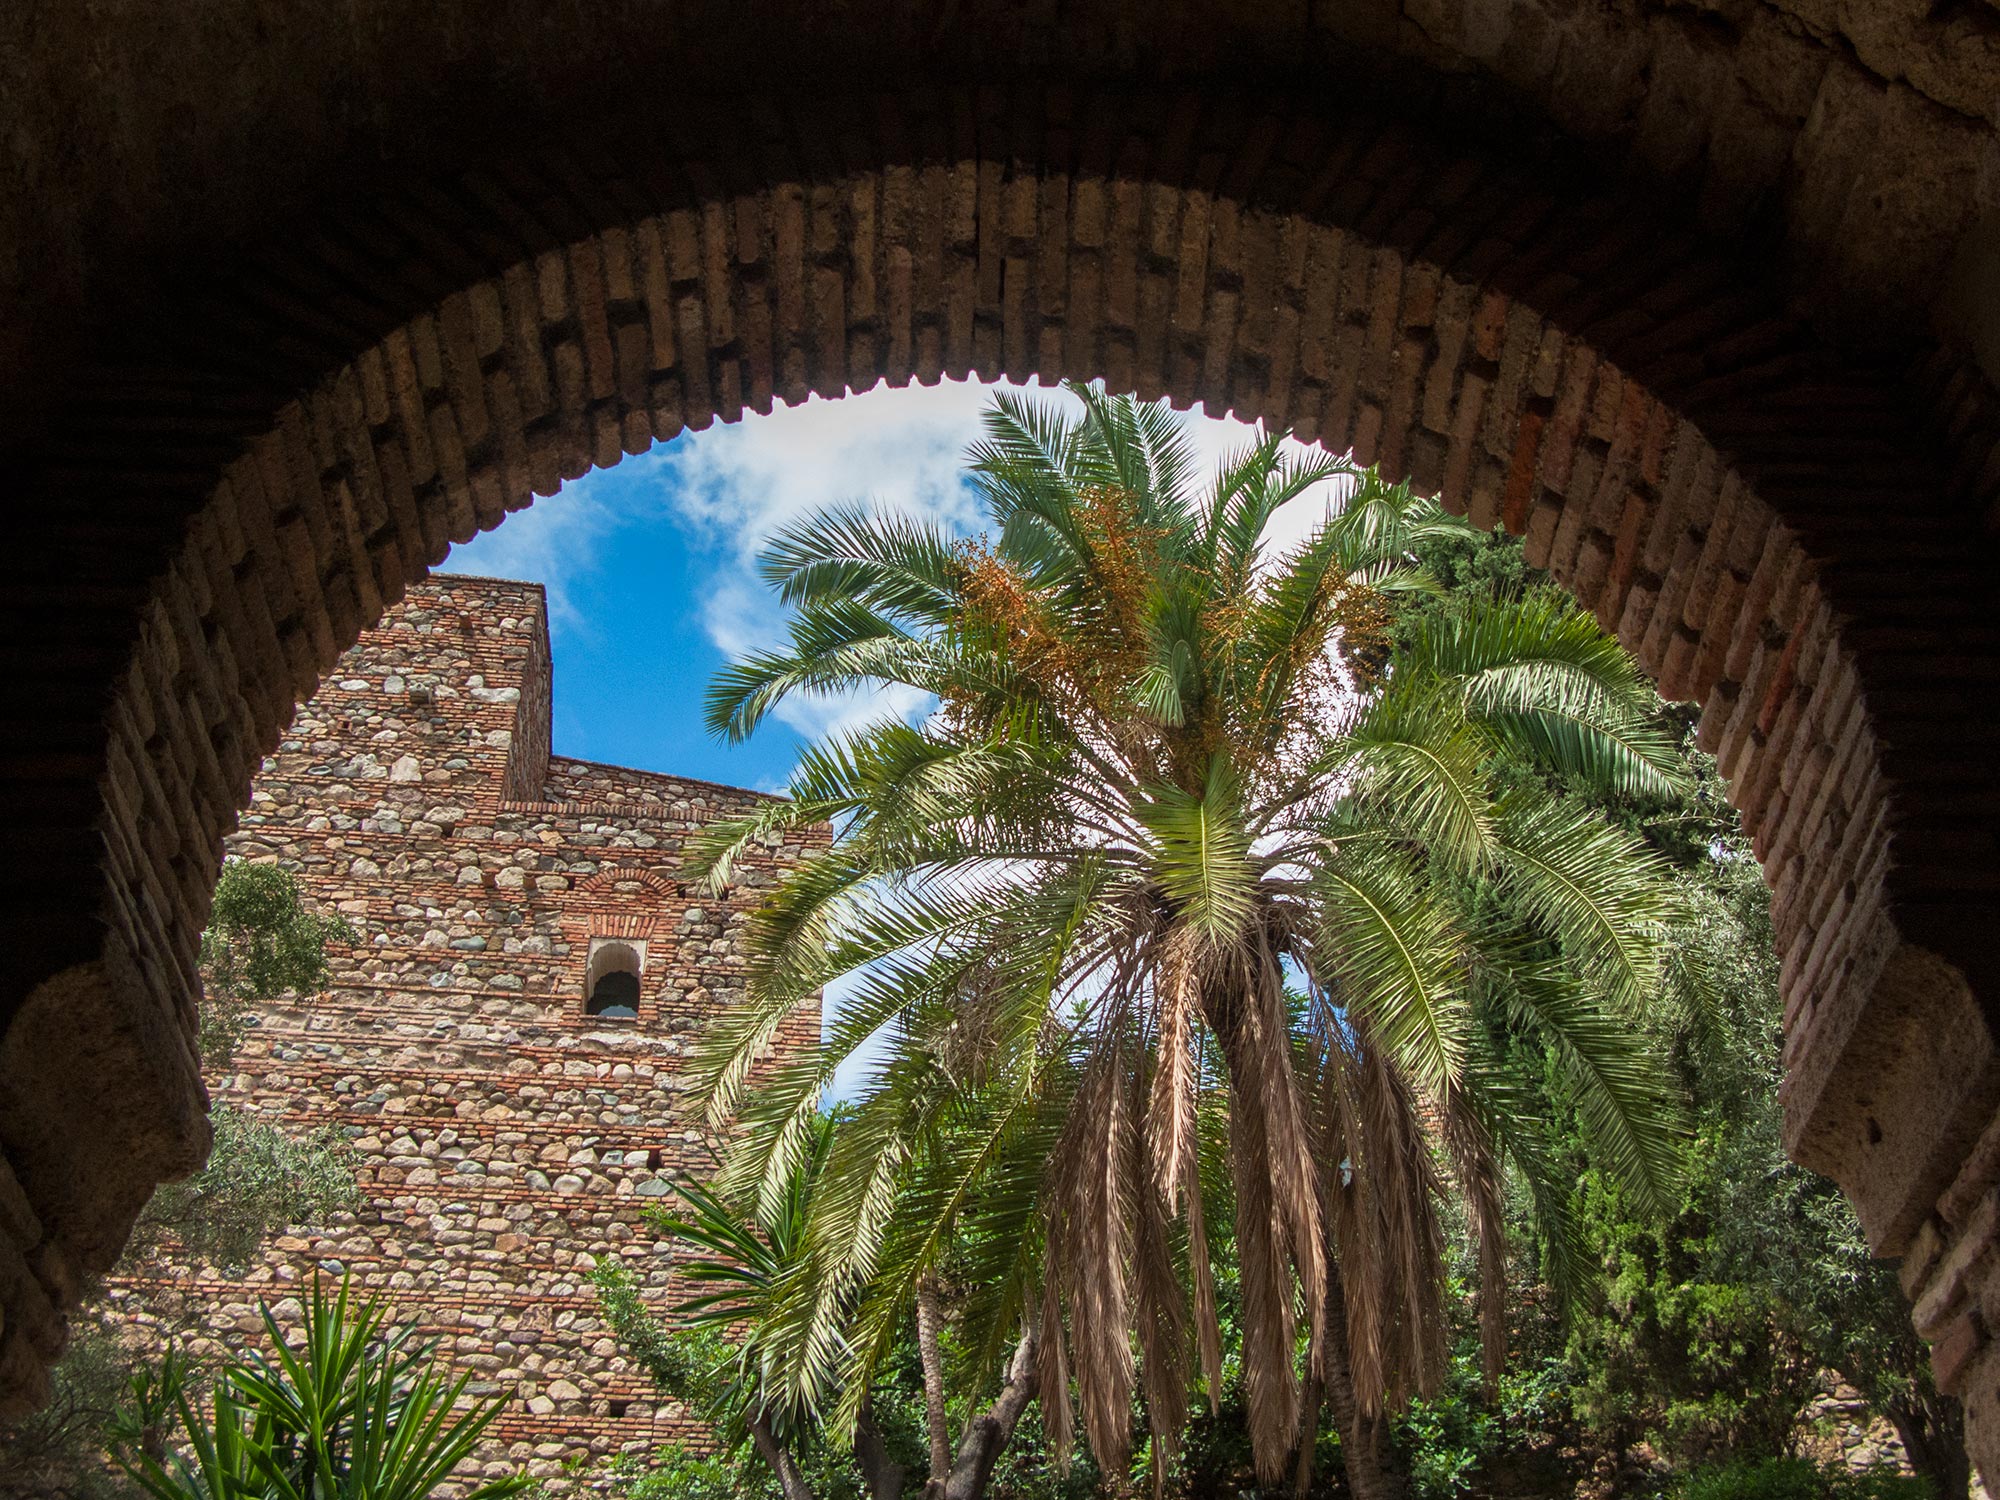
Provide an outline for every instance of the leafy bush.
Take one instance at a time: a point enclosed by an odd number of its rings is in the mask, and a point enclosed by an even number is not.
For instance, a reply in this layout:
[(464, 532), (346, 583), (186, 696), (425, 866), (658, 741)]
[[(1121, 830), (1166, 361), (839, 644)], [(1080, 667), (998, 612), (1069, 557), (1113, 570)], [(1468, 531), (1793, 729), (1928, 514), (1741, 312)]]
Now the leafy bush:
[(232, 860), (221, 871), (201, 949), (203, 984), (199, 1044), (205, 1070), (213, 1074), (227, 1068), (246, 1031), (254, 1022), (254, 1004), (290, 993), (307, 996), (326, 988), (332, 972), (325, 950), (329, 942), (354, 942), (357, 935), (345, 921), (310, 910), (294, 877), (280, 866)]
[(1681, 1485), (1678, 1500), (1933, 1500), (1930, 1486), (1920, 1478), (1883, 1472), (1855, 1473), (1842, 1469), (1825, 1469), (1802, 1458), (1779, 1458), (1712, 1466), (1695, 1471)]
[[(778, 1488), (762, 1466), (744, 1462), (741, 1455), (703, 1454), (676, 1443), (658, 1449), (647, 1461), (632, 1455), (622, 1455), (592, 1477), (594, 1489), (613, 1500), (761, 1500), (778, 1495)], [(530, 1500), (539, 1500), (545, 1492), (538, 1490)]]
[(240, 1274), (272, 1231), (293, 1224), (325, 1224), (336, 1214), (353, 1210), (360, 1199), (347, 1139), (334, 1127), (294, 1134), (225, 1103), (218, 1103), (211, 1115), (215, 1135), (208, 1161), (192, 1177), (160, 1187), (141, 1214), (123, 1264), (131, 1268), (159, 1254), (169, 1242), (185, 1256), (215, 1264), (229, 1274)]
[(1551, 1349), (1535, 1347), (1549, 1343), (1545, 1309), (1518, 1311), (1511, 1327), (1517, 1357), (1503, 1372), (1490, 1395), (1485, 1386), (1478, 1336), (1468, 1317), (1470, 1292), (1461, 1279), (1454, 1283), (1453, 1309), (1462, 1323), (1445, 1380), (1435, 1395), (1415, 1398), (1393, 1425), (1395, 1450), (1405, 1466), (1412, 1500), (1453, 1500), (1493, 1489), (1493, 1464), (1531, 1464), (1550, 1444), (1550, 1435), (1565, 1417), (1572, 1371)]

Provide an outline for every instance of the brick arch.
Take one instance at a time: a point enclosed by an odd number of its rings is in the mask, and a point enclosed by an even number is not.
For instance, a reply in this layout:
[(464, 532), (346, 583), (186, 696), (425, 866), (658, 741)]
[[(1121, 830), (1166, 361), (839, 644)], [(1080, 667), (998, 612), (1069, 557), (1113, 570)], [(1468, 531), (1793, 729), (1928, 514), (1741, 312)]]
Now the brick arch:
[[(193, 954), (217, 855), (259, 757), (340, 650), (448, 549), (561, 482), (677, 433), (811, 394), (972, 374), (1086, 378), (1279, 424), (1412, 478), (1483, 525), (1512, 528), (1678, 696), (1694, 699), (1774, 887), (1787, 1002), (1788, 1120), (1797, 1152), (1842, 1180), (1885, 1250), (1936, 1230), (1939, 1193), (1972, 1189), (1959, 1168), (1995, 1103), (1980, 954), (1966, 922), (1991, 888), (1991, 805), (1968, 800), (1978, 761), (1921, 762), (1941, 711), (1906, 685), (1940, 649), (1975, 680), (1996, 654), (1974, 627), (1980, 566), (1955, 535), (1971, 484), (1920, 414), (1985, 398), (1964, 364), (1927, 347), (1893, 361), (1843, 359), (1785, 313), (1752, 270), (1638, 199), (1550, 158), (1526, 167), (1374, 111), (1341, 118), (1267, 99), (1110, 96), (1084, 104), (1054, 92), (1002, 101), (971, 94), (865, 113), (838, 161), (785, 151), (729, 189), (670, 159), (593, 188), (585, 232), (510, 261), (504, 247), (578, 215), (512, 180), (462, 181), (391, 207), (416, 251), (401, 321), (365, 336), (278, 298), (257, 315), (273, 329), (337, 348), (304, 391), (242, 417), (242, 450), (212, 466), (165, 571), (148, 586), (105, 722), (94, 840), (104, 951), (46, 979), (7, 1035), (4, 1066), (76, 1045), (48, 1021), (79, 1002), (112, 1008), (113, 1055), (130, 1087), (117, 1177), (48, 1138), (11, 1151), (44, 1223), (34, 1286), (10, 1302), (0, 1374), (13, 1377), (48, 1352), (48, 1294), (115, 1253), (136, 1192), (197, 1156), (203, 1136), (190, 1047)], [(296, 250), (286, 285), (341, 285), (355, 273), (318, 243)], [(1903, 580), (1914, 564), (1931, 580), (1916, 611)], [(1957, 843), (1939, 826), (1961, 804), (1974, 809)]]
[(678, 897), (679, 890), (676, 884), (653, 871), (638, 867), (620, 866), (601, 870), (581, 882), (576, 889), (580, 896), (602, 895), (608, 898), (618, 894), (617, 889), (619, 885), (636, 883), (663, 900)]

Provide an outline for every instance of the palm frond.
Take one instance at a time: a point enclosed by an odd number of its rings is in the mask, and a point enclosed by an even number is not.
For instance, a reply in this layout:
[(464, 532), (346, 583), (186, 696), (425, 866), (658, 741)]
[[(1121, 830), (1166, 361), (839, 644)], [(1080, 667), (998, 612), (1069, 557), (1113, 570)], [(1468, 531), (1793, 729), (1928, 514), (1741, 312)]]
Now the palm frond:
[(933, 626), (946, 623), (955, 604), (958, 575), (954, 539), (935, 523), (917, 518), (880, 513), (859, 505), (833, 506), (783, 528), (766, 543), (758, 558), (758, 574), (775, 589), (781, 602), (792, 607), (856, 604), (891, 617)]
[(1499, 871), (1505, 886), (1543, 928), (1560, 941), (1567, 961), (1589, 976), (1609, 1001), (1635, 1015), (1656, 989), (1661, 969), (1666, 922), (1673, 908), (1674, 892), (1663, 862), (1632, 835), (1557, 800), (1516, 798), (1502, 808), (1498, 821)]
[(1658, 1050), (1634, 1032), (1630, 1020), (1599, 1005), (1575, 976), (1554, 962), (1520, 960), (1503, 965), (1502, 1003), (1547, 1042), (1573, 1098), (1595, 1160), (1627, 1191), (1643, 1212), (1664, 1213), (1672, 1207), (1683, 1171), (1685, 1132), (1675, 1086)]
[(1419, 845), (1463, 874), (1484, 869), (1498, 853), (1487, 767), (1489, 746), (1448, 695), (1426, 690), (1428, 681), (1393, 683), (1334, 747), (1339, 758), (1322, 760), (1329, 769), (1337, 765), (1353, 779), (1342, 821), (1383, 829)]
[(1176, 920), (1190, 927), (1212, 945), (1224, 945), (1243, 932), (1255, 908), (1257, 871), (1250, 857), (1252, 839), (1244, 823), (1240, 785), (1228, 760), (1218, 755), (1211, 761), (1203, 790), (1198, 796), (1167, 785), (1156, 789), (1148, 802), (1134, 810), (1153, 840), (1148, 859), (1154, 878), (1176, 910)]
[(1429, 1092), (1443, 1096), (1459, 1083), (1464, 1054), (1465, 978), (1461, 937), (1446, 908), (1405, 861), (1390, 849), (1357, 847), (1347, 856), (1330, 862), (1314, 875), (1320, 901), (1319, 928), (1314, 937), (1313, 967), (1324, 979), (1336, 978), (1350, 1016)]

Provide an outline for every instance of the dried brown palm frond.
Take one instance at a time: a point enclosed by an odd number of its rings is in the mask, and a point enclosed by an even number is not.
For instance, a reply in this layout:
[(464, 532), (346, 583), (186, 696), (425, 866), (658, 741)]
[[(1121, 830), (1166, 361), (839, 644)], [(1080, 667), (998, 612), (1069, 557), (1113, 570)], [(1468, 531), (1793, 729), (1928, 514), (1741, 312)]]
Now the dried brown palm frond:
[(1412, 1394), (1434, 1392), (1447, 1356), (1444, 1314), (1444, 1234), (1435, 1209), (1441, 1186), (1410, 1085), (1400, 1071), (1352, 1031), (1329, 1033), (1322, 1055), (1319, 1089), (1325, 1115), (1320, 1150), (1333, 1179), (1327, 1189), (1331, 1241), (1344, 1285), (1348, 1361), (1360, 1414), (1369, 1420), (1400, 1407)]
[(1294, 1497), (1308, 1495), (1313, 1480), (1317, 1432), (1334, 1370), (1347, 1370), (1345, 1313), (1340, 1300), (1340, 1265), (1333, 1249), (1340, 1196), (1345, 1192), (1341, 1166), (1345, 1158), (1339, 1094), (1326, 1053), (1331, 1042), (1320, 1028), (1309, 1028), (1300, 1041), (1306, 1065), (1299, 1076), (1308, 1111), (1316, 1171), (1315, 1186), (1323, 1235), (1329, 1245), (1323, 1315), (1327, 1330), (1322, 1357), (1309, 1365), (1301, 1394), (1301, 1426), (1291, 1483)]
[(1251, 1035), (1252, 1077), (1239, 1080), (1231, 1058), (1232, 1083), (1246, 1103), (1264, 1113), (1266, 1148), (1270, 1154), (1271, 1185), (1309, 1321), (1312, 1363), (1318, 1364), (1324, 1332), (1325, 1249), (1306, 1098), (1297, 1080), (1283, 975), (1268, 933), (1260, 928), (1254, 948), (1244, 958), (1250, 1008), (1257, 1020)]
[(1187, 1297), (1174, 1253), (1169, 1212), (1140, 1155), (1140, 1142), (1135, 1132), (1130, 1170), (1135, 1211), (1135, 1302), (1136, 1330), (1141, 1353), (1141, 1376), (1153, 1449), (1152, 1467), (1156, 1494), (1163, 1483), (1168, 1462), (1177, 1450), (1188, 1412), (1187, 1344)]
[(1106, 1472), (1122, 1471), (1130, 1451), (1130, 1405), (1136, 1380), (1131, 1331), (1132, 1214), (1130, 1210), (1131, 1112), (1126, 1074), (1130, 1059), (1122, 1038), (1115, 1033), (1090, 1061), (1051, 1167), (1046, 1275), (1058, 1279), (1067, 1312), (1074, 1378), (1082, 1409), (1084, 1431), (1095, 1459)]
[(1067, 1340), (1062, 1320), (1058, 1271), (1052, 1255), (1044, 1266), (1035, 1351), (1038, 1385), (1038, 1401), (1045, 1440), (1059, 1471), (1067, 1472), (1074, 1439), (1074, 1409), (1071, 1398)]
[(1446, 1243), (1437, 1208), (1443, 1189), (1409, 1078), (1377, 1048), (1364, 1050), (1363, 1097), (1369, 1107), (1374, 1169), (1383, 1177), (1376, 1199), (1385, 1242), (1398, 1279), (1398, 1353), (1388, 1397), (1391, 1409), (1399, 1407), (1413, 1394), (1433, 1394), (1441, 1380), (1448, 1355), (1444, 1314)]
[(1319, 1363), (1324, 1334), (1325, 1252), (1311, 1139), (1293, 1066), (1290, 1031), (1277, 959), (1260, 933), (1251, 955), (1238, 952), (1209, 975), (1203, 998), (1204, 1014), (1222, 1052), (1230, 1083), (1230, 1165), (1236, 1200), (1236, 1229), (1245, 1321), (1244, 1372), (1257, 1470), (1268, 1483), (1279, 1478), (1296, 1439), (1300, 1412), (1295, 1350), (1297, 1331), (1295, 1292), (1310, 1314), (1312, 1364)]
[(1412, 1394), (1433, 1394), (1440, 1383), (1448, 1354), (1444, 1316), (1445, 1238), (1436, 1208), (1443, 1190), (1407, 1076), (1377, 1048), (1364, 1048), (1359, 1074), (1374, 1203), (1386, 1261), (1395, 1277), (1389, 1365), (1386, 1398), (1390, 1411), (1401, 1407)]
[(1260, 1481), (1276, 1483), (1297, 1435), (1301, 1403), (1295, 1361), (1296, 1324), (1290, 1261), (1285, 1248), (1285, 1229), (1273, 1193), (1262, 1113), (1247, 1111), (1231, 1118), (1230, 1163), (1236, 1199), (1236, 1238), (1243, 1317), (1243, 1377), (1253, 1454)]
[(1351, 1382), (1364, 1415), (1369, 1409), (1358, 1393), (1384, 1389), (1389, 1361), (1385, 1328), (1392, 1276), (1387, 1266), (1374, 1203), (1378, 1185), (1368, 1166), (1356, 1075), (1358, 1067), (1346, 1037), (1330, 1029), (1321, 1061), (1322, 1110), (1325, 1122), (1320, 1155), (1325, 1170), (1329, 1241), (1343, 1295), (1332, 1299), (1342, 1308), (1345, 1348), (1344, 1377)]
[(1210, 1258), (1197, 1153), (1190, 1151), (1185, 1162), (1186, 1183), (1185, 1206), (1190, 1274), (1194, 1295), (1194, 1317), (1200, 1368), (1207, 1391), (1211, 1414), (1219, 1413), (1222, 1376), (1221, 1339), (1213, 1270)]
[(1197, 1028), (1200, 1018), (1201, 966), (1198, 945), (1191, 930), (1184, 927), (1171, 932), (1161, 944), (1154, 984), (1157, 1040), (1151, 1095), (1146, 1110), (1148, 1157), (1152, 1182), (1171, 1210), (1178, 1210), (1179, 1196), (1193, 1149), (1197, 1084)]

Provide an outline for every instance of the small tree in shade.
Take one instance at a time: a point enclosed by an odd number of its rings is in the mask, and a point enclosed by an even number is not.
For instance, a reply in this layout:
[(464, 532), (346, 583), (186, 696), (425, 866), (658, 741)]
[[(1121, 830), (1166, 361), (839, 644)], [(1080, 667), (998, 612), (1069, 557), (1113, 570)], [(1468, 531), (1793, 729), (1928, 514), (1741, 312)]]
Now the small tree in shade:
[(221, 870), (200, 952), (203, 987), (199, 1039), (204, 1069), (213, 1075), (227, 1069), (254, 1019), (254, 1006), (288, 995), (310, 996), (326, 988), (332, 977), (326, 950), (329, 942), (352, 941), (355, 933), (343, 920), (314, 912), (306, 903), (294, 877), (280, 866), (232, 860)]

